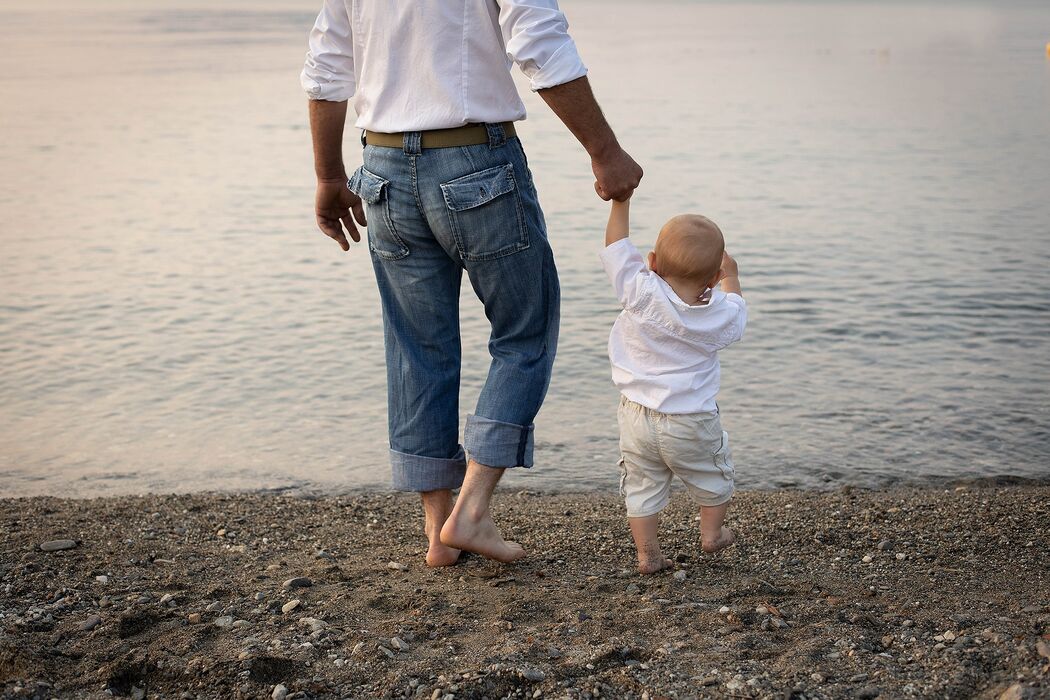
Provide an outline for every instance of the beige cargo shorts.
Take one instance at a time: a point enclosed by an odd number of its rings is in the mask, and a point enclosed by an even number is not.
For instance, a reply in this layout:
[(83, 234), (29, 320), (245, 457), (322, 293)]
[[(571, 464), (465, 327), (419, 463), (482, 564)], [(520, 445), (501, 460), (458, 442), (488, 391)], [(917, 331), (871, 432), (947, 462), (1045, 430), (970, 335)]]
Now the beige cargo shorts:
[(618, 417), (620, 434), (621, 470), (620, 492), (625, 499), (628, 517), (645, 517), (662, 511), (668, 503), (673, 475), (681, 479), (694, 499), (702, 506), (720, 506), (732, 498), (734, 491), (734, 469), (727, 433), (722, 429), (718, 413), (666, 414), (645, 407), (621, 396)]

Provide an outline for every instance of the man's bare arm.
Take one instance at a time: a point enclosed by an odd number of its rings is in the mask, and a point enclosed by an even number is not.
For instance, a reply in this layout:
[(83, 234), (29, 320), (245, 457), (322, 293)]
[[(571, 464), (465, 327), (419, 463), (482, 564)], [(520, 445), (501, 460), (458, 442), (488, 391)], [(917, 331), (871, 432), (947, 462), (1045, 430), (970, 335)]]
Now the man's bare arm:
[(367, 225), (362, 203), (359, 197), (347, 189), (347, 180), (342, 155), (342, 140), (347, 108), (347, 101), (335, 102), (312, 99), (309, 103), (310, 120), (317, 187), (315, 201), (316, 223), (323, 233), (337, 241), (344, 251), (350, 249), (343, 228), (355, 242), (361, 241), (354, 219), (360, 225)]
[(593, 172), (596, 178), (595, 187), (597, 193), (604, 200), (626, 200), (638, 185), (643, 175), (641, 167), (623, 150), (606, 120), (593, 94), (587, 77), (583, 76), (563, 84), (540, 90), (539, 94), (591, 156)]

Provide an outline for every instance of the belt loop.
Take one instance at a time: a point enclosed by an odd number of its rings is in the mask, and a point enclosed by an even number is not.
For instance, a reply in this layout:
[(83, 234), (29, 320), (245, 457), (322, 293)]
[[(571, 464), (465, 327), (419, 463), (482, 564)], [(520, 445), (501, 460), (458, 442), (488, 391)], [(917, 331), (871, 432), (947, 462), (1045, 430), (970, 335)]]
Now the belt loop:
[(403, 150), (406, 155), (421, 155), (421, 132), (417, 131), (413, 131), (411, 132), (404, 132), (403, 137)]
[(503, 146), (506, 142), (506, 135), (502, 123), (486, 123), (485, 125), (488, 135), (490, 149)]

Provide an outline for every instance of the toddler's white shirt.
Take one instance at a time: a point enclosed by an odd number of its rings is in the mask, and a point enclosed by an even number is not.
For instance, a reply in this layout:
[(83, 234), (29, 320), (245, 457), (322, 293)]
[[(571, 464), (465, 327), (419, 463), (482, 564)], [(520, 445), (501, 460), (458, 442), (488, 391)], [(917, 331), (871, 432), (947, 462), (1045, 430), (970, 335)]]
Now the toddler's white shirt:
[(746, 304), (741, 295), (714, 290), (707, 305), (692, 306), (682, 301), (666, 281), (647, 269), (639, 252), (627, 237), (605, 248), (600, 256), (623, 308), (612, 329), (608, 347), (614, 383), (624, 396), (639, 404), (664, 413), (681, 414), (717, 410), (715, 401), (720, 383), (719, 350), (742, 338), (747, 318)]

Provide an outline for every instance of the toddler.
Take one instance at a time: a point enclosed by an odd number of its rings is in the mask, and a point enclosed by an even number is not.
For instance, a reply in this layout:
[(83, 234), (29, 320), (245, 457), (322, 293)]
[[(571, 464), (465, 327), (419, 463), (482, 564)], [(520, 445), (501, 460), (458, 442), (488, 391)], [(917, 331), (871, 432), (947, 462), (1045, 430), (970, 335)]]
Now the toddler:
[(612, 204), (601, 260), (623, 308), (611, 331), (608, 347), (614, 383), (622, 394), (619, 409), (621, 488), (642, 574), (654, 573), (671, 565), (662, 552), (658, 538), (659, 514), (667, 505), (673, 474), (679, 477), (700, 506), (702, 549), (710, 554), (734, 543), (736, 535), (722, 524), (734, 490), (734, 469), (726, 431), (722, 430), (716, 400), (720, 379), (718, 351), (743, 337), (747, 314), (735, 262), (724, 250), (723, 234), (713, 222), (700, 215), (678, 215), (663, 225), (646, 265), (629, 238), (629, 200)]

